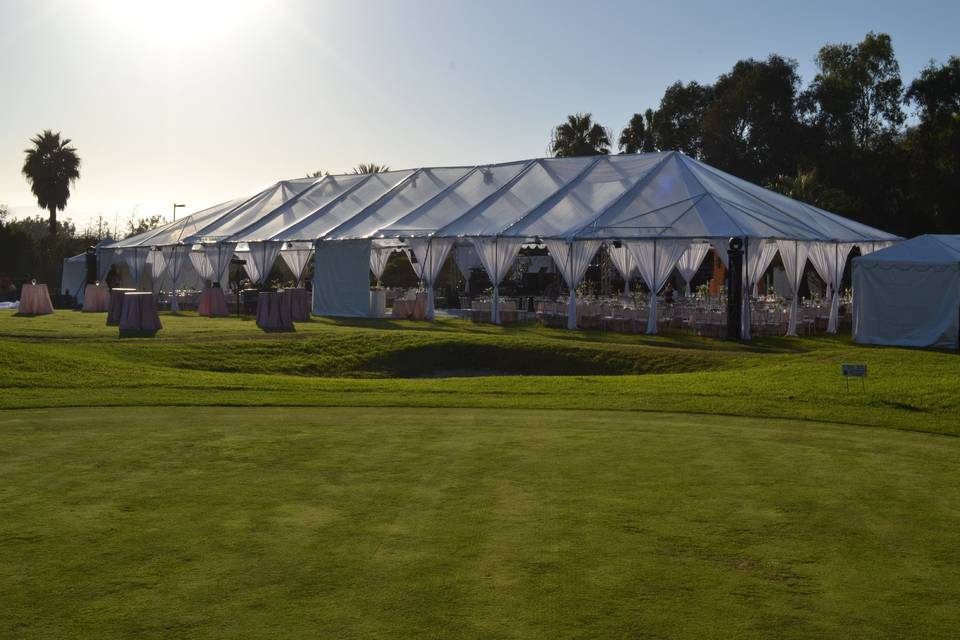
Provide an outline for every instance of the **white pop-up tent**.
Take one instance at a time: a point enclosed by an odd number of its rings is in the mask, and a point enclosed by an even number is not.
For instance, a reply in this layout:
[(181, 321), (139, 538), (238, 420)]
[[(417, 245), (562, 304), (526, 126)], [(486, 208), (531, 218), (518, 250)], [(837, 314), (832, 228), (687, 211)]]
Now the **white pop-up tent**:
[[(361, 315), (371, 266), (377, 269), (386, 247), (404, 248), (428, 293), (445, 258), (466, 245), (473, 248), (496, 288), (508, 272), (522, 244), (534, 242), (546, 245), (571, 291), (568, 326), (576, 326), (575, 291), (596, 251), (603, 245), (618, 248), (617, 266), (625, 276), (637, 272), (656, 295), (677, 263), (689, 257), (688, 272), (706, 245), (715, 246), (723, 259), (729, 237), (743, 238), (746, 250), (743, 280), (749, 292), (778, 252), (793, 252), (794, 274), (801, 273), (808, 259), (837, 292), (847, 255), (854, 244), (867, 252), (900, 238), (751, 184), (676, 152), (569, 158), (546, 158), (479, 166), (421, 168), (366, 175), (345, 175), (281, 181), (251, 195), (205, 209), (159, 229), (116, 243), (114, 248), (151, 247), (168, 251), (175, 245), (189, 251), (224, 243), (258, 256), (257, 272), (267, 273), (283, 246), (314, 246), (314, 313), (340, 315)], [(833, 304), (830, 328), (836, 331), (836, 308)], [(655, 309), (648, 326), (656, 330)], [(749, 321), (745, 321), (743, 335), (749, 338)]]
[(853, 323), (854, 339), (859, 343), (957, 349), (960, 342), (960, 235), (923, 235), (853, 260), (853, 284), (854, 290)]

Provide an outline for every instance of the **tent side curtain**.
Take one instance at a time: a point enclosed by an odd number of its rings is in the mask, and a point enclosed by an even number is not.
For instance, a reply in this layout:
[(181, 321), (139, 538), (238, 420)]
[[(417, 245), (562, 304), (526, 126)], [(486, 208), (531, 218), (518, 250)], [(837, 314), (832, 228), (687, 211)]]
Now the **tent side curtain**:
[(166, 265), (166, 275), (172, 291), (171, 306), (171, 310), (175, 312), (179, 310), (177, 291), (187, 265), (190, 261), (189, 255), (191, 250), (191, 246), (176, 245), (162, 248), (163, 258)]
[(778, 240), (777, 246), (786, 274), (787, 283), (790, 290), (791, 300), (786, 336), (796, 336), (799, 307), (798, 303), (799, 291), (809, 252), (809, 243), (800, 241)]
[(687, 293), (689, 294), (690, 285), (693, 278), (699, 269), (711, 247), (709, 243), (697, 242), (690, 244), (677, 262), (677, 269), (687, 286)]
[(256, 284), (261, 284), (265, 282), (281, 250), (282, 244), (278, 242), (266, 241), (248, 242), (248, 251), (245, 256), (246, 258), (246, 270), (252, 282)]
[(493, 295), (491, 307), (491, 318), (494, 324), (500, 324), (499, 307), (499, 284), (506, 276), (517, 256), (524, 242), (523, 238), (495, 238), (489, 239), (477, 238), (472, 241), (478, 257), (493, 284)]
[(416, 257), (416, 262), (410, 261), (418, 276), (422, 280), (427, 292), (427, 315), (431, 320), (434, 316), (434, 300), (433, 285), (455, 241), (451, 238), (412, 238), (408, 240), (411, 254)]
[(756, 294), (756, 286), (760, 278), (770, 265), (777, 253), (777, 241), (749, 238), (745, 246), (745, 270), (743, 282), (744, 286), (742, 300), (741, 338), (747, 340), (751, 339), (752, 333), (752, 325), (750, 297)]
[(553, 239), (545, 239), (544, 242), (553, 260), (568, 286), (570, 291), (568, 306), (568, 318), (567, 325), (569, 329), (577, 329), (576, 312), (576, 288), (580, 283), (591, 261), (601, 245), (600, 240), (592, 240), (569, 242)]
[(682, 255), (690, 246), (688, 241), (668, 239), (650, 240), (630, 241), (626, 243), (638, 267), (640, 274), (650, 291), (650, 309), (648, 317), (647, 333), (654, 334), (657, 330), (657, 295)]
[(829, 333), (837, 333), (839, 310), (839, 290), (847, 257), (855, 244), (851, 243), (835, 243), (815, 242), (810, 247), (809, 258), (818, 274), (827, 285), (827, 291), (831, 301), (827, 331)]
[(203, 250), (210, 265), (212, 272), (211, 280), (223, 286), (228, 284), (230, 264), (236, 247), (236, 243), (224, 242), (205, 246)]
[(390, 256), (397, 249), (394, 247), (382, 247), (372, 246), (370, 251), (369, 266), (378, 286), (380, 283)]
[(303, 281), (313, 250), (309, 245), (299, 245), (290, 243), (281, 250), (280, 255), (284, 262), (295, 276), (297, 288), (302, 286)]

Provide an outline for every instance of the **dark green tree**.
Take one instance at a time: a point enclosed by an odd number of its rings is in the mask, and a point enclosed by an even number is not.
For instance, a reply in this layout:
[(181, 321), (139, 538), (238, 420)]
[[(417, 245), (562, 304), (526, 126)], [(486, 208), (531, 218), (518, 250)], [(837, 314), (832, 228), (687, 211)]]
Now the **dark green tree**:
[(667, 88), (661, 100), (659, 108), (652, 114), (653, 145), (659, 150), (677, 150), (695, 158), (703, 158), (703, 118), (712, 98), (713, 90), (712, 86), (691, 82), (685, 85), (681, 82), (677, 82)]
[(23, 174), (31, 185), (31, 191), (35, 196), (40, 207), (49, 211), (49, 232), (51, 236), (57, 233), (57, 210), (64, 210), (70, 195), (70, 187), (80, 176), (80, 161), (75, 148), (70, 146), (71, 139), (61, 139), (60, 132), (54, 133), (50, 130), (45, 130), (30, 140), (34, 146), (25, 150), (26, 157), (22, 169)]
[(819, 71), (803, 96), (802, 107), (814, 125), (819, 128), (825, 144), (837, 148), (852, 144), (863, 149), (875, 144), (884, 136), (895, 134), (906, 119), (901, 107), (903, 90), (899, 67), (889, 35), (869, 32), (859, 44), (828, 44), (821, 48), (815, 59)]
[(627, 126), (622, 131), (619, 140), (619, 149), (624, 153), (652, 152), (656, 150), (654, 143), (652, 130), (653, 114), (652, 109), (648, 109), (643, 113), (637, 113), (632, 116)]
[(800, 157), (801, 131), (797, 108), (800, 79), (796, 72), (796, 62), (772, 55), (762, 61), (750, 59), (737, 62), (731, 71), (720, 76), (714, 85), (712, 98), (704, 113), (703, 122), (703, 157), (706, 162), (749, 180), (762, 184), (769, 182), (777, 176), (795, 171)]
[(610, 131), (593, 121), (591, 113), (577, 113), (568, 116), (567, 121), (555, 127), (551, 133), (551, 138), (549, 147), (550, 153), (557, 157), (571, 157), (609, 154), (612, 135)]

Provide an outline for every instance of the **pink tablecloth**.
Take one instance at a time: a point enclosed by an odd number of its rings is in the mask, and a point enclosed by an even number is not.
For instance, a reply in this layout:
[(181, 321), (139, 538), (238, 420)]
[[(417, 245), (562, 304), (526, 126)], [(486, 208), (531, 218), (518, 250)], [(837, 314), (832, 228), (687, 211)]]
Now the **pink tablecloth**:
[(427, 296), (426, 292), (418, 292), (414, 300), (408, 299), (397, 299), (393, 300), (392, 315), (395, 318), (402, 318), (418, 320), (422, 320), (427, 318)]
[(19, 314), (35, 315), (41, 315), (52, 314), (54, 311), (46, 284), (23, 284), (21, 292), (21, 296), (18, 311)]
[(128, 334), (155, 334), (162, 326), (158, 315), (154, 298), (152, 292), (128, 292), (123, 295), (122, 309), (119, 327), (121, 335)]
[(110, 292), (110, 296), (106, 324), (109, 326), (116, 326), (120, 324), (123, 306), (124, 295), (129, 292), (135, 292), (135, 289), (125, 288), (113, 288)]
[(218, 287), (210, 287), (203, 290), (200, 300), (198, 310), (198, 315), (210, 317), (224, 317), (229, 316), (225, 296), (222, 289)]
[(266, 292), (262, 291), (258, 293), (256, 321), (257, 326), (264, 330), (281, 331), (293, 331), (293, 324), (291, 311), (291, 297), (278, 292)]
[(283, 290), (283, 294), (290, 296), (291, 312), (291, 317), (294, 322), (304, 322), (309, 321), (312, 308), (311, 293), (305, 289), (301, 288), (292, 288)]
[(110, 292), (106, 285), (87, 284), (85, 290), (84, 297), (84, 301), (82, 309), (85, 312), (105, 312), (109, 310), (110, 302)]

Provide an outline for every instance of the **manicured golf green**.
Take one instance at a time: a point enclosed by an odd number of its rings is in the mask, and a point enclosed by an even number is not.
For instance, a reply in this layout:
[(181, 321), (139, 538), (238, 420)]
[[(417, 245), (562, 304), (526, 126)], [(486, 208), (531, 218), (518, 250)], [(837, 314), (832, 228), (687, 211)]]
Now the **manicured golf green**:
[(960, 540), (960, 440), (943, 436), (784, 421), (612, 412), (303, 408), (24, 410), (0, 414), (0, 519), (3, 637), (193, 638), (214, 637), (499, 637), (948, 637), (956, 632), (960, 576), (956, 553)]
[[(120, 340), (99, 314), (60, 313), (44, 319), (0, 314), (0, 638), (693, 638), (956, 637), (960, 612), (960, 438), (960, 359), (955, 354), (859, 347), (842, 338), (771, 339), (741, 346), (678, 333), (655, 337), (476, 326), (461, 322), (417, 323), (312, 321), (292, 335), (263, 335), (249, 322), (163, 315), (165, 330), (154, 340)], [(872, 371), (865, 392), (839, 377), (840, 362), (866, 362)]]

